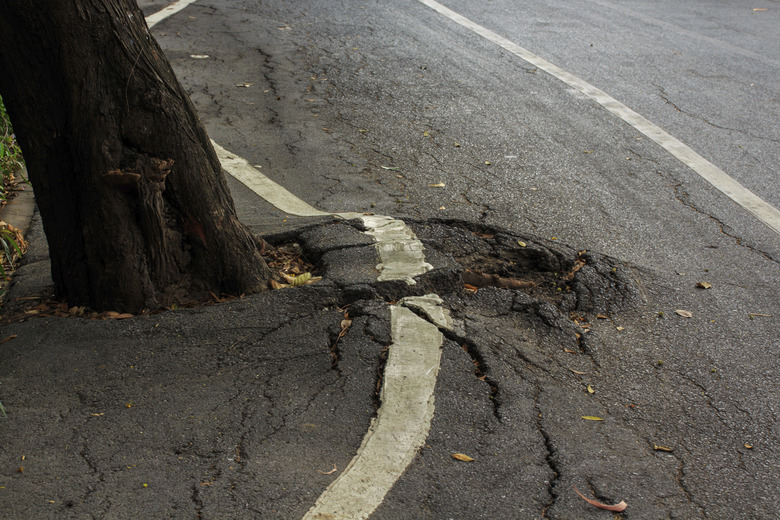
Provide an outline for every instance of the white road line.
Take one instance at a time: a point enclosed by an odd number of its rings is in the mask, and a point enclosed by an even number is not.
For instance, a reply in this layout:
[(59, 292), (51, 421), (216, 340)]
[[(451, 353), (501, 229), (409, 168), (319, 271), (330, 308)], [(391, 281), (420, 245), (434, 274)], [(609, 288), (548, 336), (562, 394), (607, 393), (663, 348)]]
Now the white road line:
[(384, 373), (381, 395), (382, 404), (359, 450), (345, 470), (325, 491), (302, 520), (364, 520), (375, 511), (395, 482), (404, 472), (427, 437), (434, 411), (433, 393), (439, 369), (443, 337), (437, 325), (419, 317), (407, 307), (422, 308), (430, 316), (438, 316), (436, 323), (449, 328), (449, 314), (440, 306), (442, 301), (436, 294), (422, 297), (405, 298), (391, 308), (392, 338)]
[(417, 0), (460, 25), (472, 31), (562, 81), (595, 101), (609, 111), (629, 124), (661, 146), (715, 187), (780, 235), (780, 211), (769, 204), (744, 187), (731, 177), (670, 134), (599, 89), (488, 29), (451, 10), (434, 0)]
[(151, 28), (158, 23), (168, 17), (182, 10), (197, 0), (180, 0), (147, 17), (146, 20), (148, 28)]
[(361, 219), (367, 229), (366, 234), (373, 237), (380, 262), (376, 266), (379, 273), (378, 281), (401, 280), (410, 285), (416, 284), (414, 277), (432, 270), (433, 266), (425, 261), (423, 244), (403, 221), (380, 215), (369, 215), (362, 213), (327, 213), (313, 207), (264, 175), (243, 159), (228, 151), (212, 140), (212, 144), (224, 169), (258, 195), (285, 213), (298, 216), (333, 216), (345, 219)]

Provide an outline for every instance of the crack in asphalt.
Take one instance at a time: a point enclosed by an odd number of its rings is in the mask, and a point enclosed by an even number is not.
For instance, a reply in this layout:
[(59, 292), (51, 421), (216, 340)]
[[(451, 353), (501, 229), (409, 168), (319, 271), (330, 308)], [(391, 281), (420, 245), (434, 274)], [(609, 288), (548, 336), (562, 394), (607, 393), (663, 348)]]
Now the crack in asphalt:
[(681, 109), (678, 105), (671, 101), (664, 88), (658, 85), (653, 83), (653, 86), (657, 88), (660, 92), (659, 97), (666, 103), (682, 114), (693, 119), (697, 119), (714, 128), (727, 131), (741, 134), (757, 140), (764, 140), (775, 144), (779, 144), (780, 140), (771, 138), (764, 135), (757, 135), (749, 131), (720, 125), (712, 122), (705, 118), (697, 115), (685, 110)]
[(683, 182), (660, 170), (656, 173), (662, 178), (672, 183), (673, 193), (675, 199), (688, 208), (699, 214), (708, 218), (717, 224), (721, 234), (730, 238), (739, 246), (747, 249), (757, 254), (774, 263), (780, 263), (780, 260), (770, 254), (751, 245), (743, 243), (743, 239), (735, 234), (728, 231), (730, 228), (726, 223), (713, 215), (699, 208), (689, 200), (690, 194), (682, 188)]
[(534, 395), (534, 407), (536, 415), (536, 427), (543, 440), (543, 445), (545, 449), (545, 462), (547, 466), (552, 474), (552, 478), (547, 481), (547, 493), (549, 497), (549, 501), (544, 504), (541, 514), (541, 518), (547, 518), (547, 511), (553, 507), (559, 495), (557, 491), (557, 487), (561, 477), (562, 471), (556, 459), (556, 451), (552, 442), (552, 437), (546, 430), (543, 423), (544, 417), (539, 398), (543, 390), (540, 384), (536, 382), (536, 389)]

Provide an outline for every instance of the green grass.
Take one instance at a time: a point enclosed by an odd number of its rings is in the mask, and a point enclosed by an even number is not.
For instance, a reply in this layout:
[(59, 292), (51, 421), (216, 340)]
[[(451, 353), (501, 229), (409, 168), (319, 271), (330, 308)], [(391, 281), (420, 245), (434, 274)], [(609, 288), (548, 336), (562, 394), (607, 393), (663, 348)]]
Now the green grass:
[[(1, 97), (0, 98), (0, 204), (4, 204), (8, 196), (8, 192), (18, 180), (17, 176), (21, 177), (22, 168), (24, 164), (22, 154), (15, 137), (12, 126)], [(0, 284), (8, 280), (8, 271), (12, 270), (16, 261), (22, 256), (22, 249), (19, 244), (24, 242), (21, 235), (9, 229), (5, 226), (0, 226), (0, 280)], [(0, 400), (0, 411), (3, 417), (7, 417), (5, 408)], [(5, 290), (3, 286), (0, 290), (0, 295)], [(25, 179), (20, 179), (25, 183)]]
[(22, 154), (15, 137), (12, 126), (1, 97), (0, 98), (0, 181), (0, 200), (6, 200), (7, 192), (8, 188), (16, 179), (24, 164)]

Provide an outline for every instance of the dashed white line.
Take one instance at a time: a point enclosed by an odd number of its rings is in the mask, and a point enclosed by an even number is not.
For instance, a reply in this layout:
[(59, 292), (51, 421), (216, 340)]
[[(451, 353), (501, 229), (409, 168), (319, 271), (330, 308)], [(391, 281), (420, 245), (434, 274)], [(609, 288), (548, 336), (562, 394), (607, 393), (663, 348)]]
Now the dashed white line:
[(780, 235), (780, 211), (769, 204), (747, 189), (727, 174), (670, 134), (599, 89), (522, 47), (433, 0), (417, 0), (453, 21), (501, 47), (529, 63), (555, 77), (598, 103), (606, 109), (629, 124), (661, 146), (711, 184)]

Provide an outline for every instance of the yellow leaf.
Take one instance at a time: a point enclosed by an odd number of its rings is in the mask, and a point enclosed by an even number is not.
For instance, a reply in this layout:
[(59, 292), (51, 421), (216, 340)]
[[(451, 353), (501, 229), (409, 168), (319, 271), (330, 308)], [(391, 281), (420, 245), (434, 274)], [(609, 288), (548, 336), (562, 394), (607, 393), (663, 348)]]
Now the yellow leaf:
[(303, 285), (307, 283), (306, 282), (310, 280), (312, 276), (310, 272), (307, 272), (302, 274), (295, 277), (291, 283), (292, 287), (298, 287)]
[(604, 419), (600, 417), (596, 416), (582, 416), (581, 418), (586, 420), (593, 421), (603, 421)]
[(744, 444), (745, 448), (750, 449), (754, 448), (753, 447), (753, 445), (749, 444), (745, 443), (747, 444)]
[(525, 247), (528, 245), (525, 242), (518, 240), (518, 242), (517, 242), (520, 247)]
[(467, 455), (460, 453), (454, 453), (456, 454), (452, 454), (452, 457), (458, 460), (468, 462), (470, 462), (476, 460)]
[(588, 393), (590, 394), (594, 394), (595, 392), (595, 391), (590, 384), (589, 386), (588, 384), (587, 389)]

